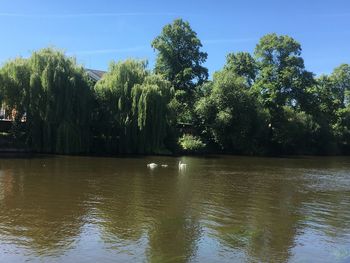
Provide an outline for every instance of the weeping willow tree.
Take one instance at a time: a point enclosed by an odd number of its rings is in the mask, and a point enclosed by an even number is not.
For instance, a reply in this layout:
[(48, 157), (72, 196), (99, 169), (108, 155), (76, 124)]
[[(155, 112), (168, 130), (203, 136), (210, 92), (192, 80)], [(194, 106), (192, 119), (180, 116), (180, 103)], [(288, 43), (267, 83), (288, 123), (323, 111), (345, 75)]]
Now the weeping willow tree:
[(98, 112), (95, 114), (96, 126), (96, 135), (102, 137), (101, 142), (105, 144), (105, 148), (108, 152), (117, 153), (133, 153), (131, 145), (133, 144), (134, 132), (132, 120), (132, 88), (137, 84), (142, 84), (148, 73), (146, 69), (146, 61), (129, 60), (123, 62), (111, 63), (108, 71), (101, 80), (96, 83), (95, 87), (95, 91), (98, 104), (97, 109)]
[(166, 81), (159, 75), (151, 75), (145, 78), (144, 83), (135, 85), (132, 91), (133, 102), (132, 107), (133, 118), (137, 124), (136, 131), (137, 129), (137, 144), (136, 151), (139, 153), (159, 153), (164, 147), (163, 143), (166, 136), (167, 128), (168, 105), (173, 94), (170, 82)]
[(92, 99), (92, 91), (87, 80), (83, 68), (77, 66), (74, 59), (65, 57), (63, 53), (50, 49), (45, 49), (33, 54), (29, 61), (31, 69), (31, 75), (30, 84), (33, 96), (35, 99), (31, 105), (29, 112), (33, 120), (32, 131), (33, 145), (43, 149), (47, 152), (70, 153), (87, 152), (89, 148), (89, 139), (90, 111)]
[(40, 152), (59, 153), (80, 153), (87, 152), (89, 148), (90, 128), (90, 111), (93, 93), (83, 69), (77, 65), (74, 59), (66, 57), (63, 53), (53, 49), (47, 48), (33, 53), (29, 60), (19, 59), (8, 62), (1, 70), (3, 79), (2, 86), (4, 101), (9, 107), (16, 110), (16, 118), (19, 119), (26, 115), (26, 125), (27, 141), (32, 150)]
[(28, 104), (28, 95), (30, 92), (30, 88), (29, 84), (30, 74), (29, 65), (27, 60), (20, 58), (18, 58), (8, 62), (1, 68), (0, 75), (1, 82), (0, 83), (1, 100), (6, 104), (7, 109), (12, 109), (16, 114), (14, 115), (15, 121), (19, 121), (25, 113), (26, 108), (26, 104)]
[(108, 151), (114, 153), (151, 153), (156, 152), (161, 149), (166, 131), (166, 127), (167, 105), (170, 99), (171, 93), (170, 82), (166, 81), (157, 75), (150, 75), (146, 68), (147, 65), (145, 61), (127, 60), (123, 62), (112, 63), (109, 70), (96, 85), (95, 88), (98, 104), (98, 112), (95, 116), (97, 121), (95, 126), (100, 126), (96, 129), (98, 135), (101, 135), (102, 139)]
[(23, 126), (21, 120), (25, 113), (26, 109), (25, 105), (27, 104), (27, 95), (30, 89), (29, 85), (30, 73), (27, 61), (18, 57), (17, 59), (8, 62), (1, 68), (0, 73), (0, 80), (1, 78), (0, 87), (0, 106), (6, 108), (7, 113), (7, 117), (11, 117), (13, 120), (11, 128), (6, 135), (7, 141), (11, 146), (21, 145), (22, 148), (26, 140), (26, 134), (23, 130)]

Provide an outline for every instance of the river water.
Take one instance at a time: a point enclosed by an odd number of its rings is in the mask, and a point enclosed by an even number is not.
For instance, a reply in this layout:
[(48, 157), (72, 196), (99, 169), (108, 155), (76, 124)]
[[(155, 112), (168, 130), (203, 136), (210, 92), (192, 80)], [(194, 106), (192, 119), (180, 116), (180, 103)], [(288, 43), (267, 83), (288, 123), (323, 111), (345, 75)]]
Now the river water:
[[(217, 156), (208, 158), (186, 157), (179, 158), (161, 157), (120, 158), (48, 156), (38, 156), (30, 158), (0, 158), (0, 262), (100, 262), (301, 262), (350, 262), (350, 157), (323, 157), (267, 158)], [(167, 164), (167, 168), (148, 169), (146, 165), (151, 162)], [(187, 169), (179, 172), (178, 165), (179, 159), (187, 164)]]

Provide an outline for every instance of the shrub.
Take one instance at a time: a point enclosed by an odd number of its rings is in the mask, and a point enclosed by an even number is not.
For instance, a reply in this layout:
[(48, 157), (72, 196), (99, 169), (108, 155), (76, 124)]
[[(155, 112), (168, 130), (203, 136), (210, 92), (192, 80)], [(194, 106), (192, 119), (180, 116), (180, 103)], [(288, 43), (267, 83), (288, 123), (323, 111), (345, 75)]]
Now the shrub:
[(196, 153), (203, 152), (206, 146), (206, 144), (202, 142), (200, 138), (192, 135), (186, 134), (184, 134), (179, 140), (179, 144), (182, 151), (189, 153)]

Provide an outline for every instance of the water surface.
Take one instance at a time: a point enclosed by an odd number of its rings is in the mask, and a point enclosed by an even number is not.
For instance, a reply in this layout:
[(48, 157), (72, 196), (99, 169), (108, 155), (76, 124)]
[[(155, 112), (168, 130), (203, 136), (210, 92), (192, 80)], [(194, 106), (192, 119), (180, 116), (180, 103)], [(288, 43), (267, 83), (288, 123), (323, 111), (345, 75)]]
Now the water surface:
[[(102, 158), (84, 157), (41, 156), (33, 158), (0, 158), (0, 262), (206, 262), (350, 262), (350, 157), (259, 158), (238, 157), (184, 158), (151, 157), (143, 158)], [(152, 162), (169, 164), (167, 168), (147, 169), (146, 164)], [(178, 171), (177, 164), (180, 159), (188, 165), (187, 171)]]

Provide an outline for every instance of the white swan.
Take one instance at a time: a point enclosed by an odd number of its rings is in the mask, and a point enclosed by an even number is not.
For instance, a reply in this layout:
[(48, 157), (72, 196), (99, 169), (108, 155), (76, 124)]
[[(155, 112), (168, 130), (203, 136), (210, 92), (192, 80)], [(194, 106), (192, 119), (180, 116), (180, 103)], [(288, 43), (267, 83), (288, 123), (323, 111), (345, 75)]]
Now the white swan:
[(149, 163), (151, 164), (147, 164), (147, 167), (151, 169), (153, 169), (157, 167), (158, 165), (155, 163)]
[(166, 164), (161, 164), (161, 167), (166, 168), (169, 166)]
[(180, 161), (179, 160), (178, 168), (179, 166), (179, 170), (185, 170), (187, 168), (187, 164), (183, 163)]

